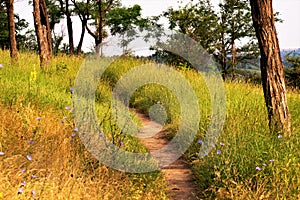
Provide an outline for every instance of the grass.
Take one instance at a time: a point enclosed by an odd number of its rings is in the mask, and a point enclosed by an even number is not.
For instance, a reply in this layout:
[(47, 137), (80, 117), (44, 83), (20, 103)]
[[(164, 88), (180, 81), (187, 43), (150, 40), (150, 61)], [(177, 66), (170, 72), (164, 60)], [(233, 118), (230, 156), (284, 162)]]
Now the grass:
[[(22, 53), (18, 66), (11, 65), (9, 61), (9, 52), (0, 51), (0, 62), (5, 67), (0, 70), (1, 107), (0, 120), (0, 152), (4, 152), (5, 156), (0, 156), (0, 198), (7, 199), (27, 199), (33, 196), (43, 199), (168, 199), (163, 176), (158, 172), (139, 174), (124, 173), (109, 168), (97, 162), (84, 147), (74, 129), (72, 110), (72, 95), (69, 88), (73, 86), (78, 69), (84, 60), (77, 58), (70, 58), (62, 55), (54, 58), (49, 72), (42, 72), (38, 67), (38, 59), (36, 55)], [(220, 138), (211, 152), (203, 158), (199, 158), (199, 151), (201, 146), (198, 142), (206, 136), (212, 112), (210, 94), (200, 73), (190, 70), (172, 68), (188, 81), (196, 94), (200, 112), (199, 128), (196, 137), (184, 155), (191, 164), (202, 199), (300, 199), (300, 192), (300, 154), (299, 150), (300, 140), (300, 112), (299, 108), (300, 96), (298, 91), (288, 91), (288, 99), (293, 125), (292, 137), (282, 137), (276, 133), (269, 133), (268, 128), (267, 115), (261, 86), (240, 82), (225, 82), (226, 98), (226, 120)], [(149, 115), (154, 105), (162, 105), (166, 114), (165, 129), (171, 139), (178, 130), (181, 122), (180, 100), (166, 85), (152, 83), (135, 89), (133, 82), (120, 81), (135, 68), (151, 63), (145, 60), (138, 61), (131, 58), (125, 59), (121, 58), (114, 61), (112, 65), (104, 72), (96, 91), (96, 112), (103, 131), (114, 144), (123, 144), (122, 148), (131, 152), (142, 152), (146, 151), (136, 138), (122, 133), (111, 115), (111, 95), (114, 88), (123, 84), (134, 89), (129, 102), (130, 106), (137, 108)], [(156, 71), (148, 71), (142, 68), (139, 74), (139, 81), (146, 79), (148, 75), (155, 78)], [(180, 87), (170, 75), (167, 83)], [(24, 192), (18, 195), (18, 188), (23, 188)], [(22, 181), (26, 181), (26, 186), (21, 186)], [(131, 113), (137, 124), (138, 119)], [(27, 155), (31, 156), (33, 160), (28, 160)], [(69, 110), (65, 110), (66, 106), (71, 106)], [(32, 194), (33, 189), (37, 194)]]
[[(33, 54), (20, 54), (18, 65), (11, 65), (8, 51), (0, 51), (0, 63), (4, 66), (0, 70), (0, 86), (1, 90), (0, 99), (0, 150), (4, 155), (0, 155), (0, 199), (27, 199), (31, 198), (38, 199), (167, 199), (167, 193), (164, 178), (160, 172), (137, 174), (124, 173), (107, 167), (99, 162), (87, 151), (79, 138), (74, 125), (72, 106), (72, 94), (70, 89), (73, 85), (78, 70), (84, 59), (80, 58), (63, 56), (54, 57), (49, 71), (45, 72), (38, 67), (38, 57)], [(100, 121), (103, 130), (110, 140), (115, 139), (123, 142), (123, 148), (129, 151), (142, 152), (146, 150), (136, 139), (119, 134), (119, 130), (114, 125), (114, 121), (109, 113), (111, 88), (109, 82), (103, 81), (97, 90), (96, 97), (97, 101), (96, 106), (97, 116)]]
[[(201, 194), (201, 198), (208, 199), (299, 199), (300, 173), (299, 167), (300, 159), (299, 149), (300, 143), (300, 115), (299, 108), (300, 96), (298, 91), (292, 90), (288, 90), (288, 99), (293, 125), (292, 137), (283, 137), (278, 133), (270, 133), (268, 129), (267, 115), (261, 86), (242, 82), (225, 82), (226, 96), (226, 119), (223, 130), (218, 142), (208, 156), (204, 157), (200, 159), (198, 154), (201, 146), (198, 141), (203, 139), (207, 132), (210, 120), (211, 112), (211, 104), (209, 92), (200, 74), (192, 70), (178, 70), (189, 81), (197, 95), (201, 114), (198, 133), (194, 141), (185, 153), (186, 159), (190, 161)], [(180, 104), (172, 92), (160, 85), (151, 84), (142, 87), (137, 90), (132, 97), (131, 104), (147, 113), (151, 110), (151, 106), (159, 102), (164, 106), (168, 116), (165, 128), (172, 138), (177, 131), (180, 124)]]

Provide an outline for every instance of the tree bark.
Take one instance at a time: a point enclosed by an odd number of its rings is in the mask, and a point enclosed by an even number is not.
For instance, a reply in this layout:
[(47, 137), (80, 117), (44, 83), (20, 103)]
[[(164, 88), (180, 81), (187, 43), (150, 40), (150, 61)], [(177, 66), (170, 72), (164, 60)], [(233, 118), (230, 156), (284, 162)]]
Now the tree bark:
[(81, 51), (83, 43), (83, 41), (85, 33), (85, 29), (87, 22), (87, 20), (86, 19), (82, 19), (81, 21), (82, 23), (82, 27), (80, 39), (77, 47), (77, 56), (80, 56), (81, 55)]
[(47, 68), (49, 64), (52, 54), (52, 42), (50, 30), (50, 26), (48, 16), (48, 14), (45, 6), (46, 6), (45, 2), (40, 2), (45, 0), (33, 0), (33, 4), (34, 10), (33, 12), (35, 27), (38, 43), (40, 58), (40, 66), (43, 68)]
[(291, 122), (290, 115), (287, 102), (286, 91), (286, 85), (285, 83), (283, 66), (280, 54), (280, 50), (275, 25), (272, 4), (272, 0), (250, 0), (252, 17), (253, 23), (256, 33), (258, 39), (261, 56), (260, 62), (261, 68), (262, 82), (266, 106), (267, 107), (269, 123), (270, 130), (274, 132), (282, 132), (286, 134), (290, 134), (291, 130)]
[(15, 30), (14, 12), (14, 0), (7, 0), (6, 3), (7, 11), (8, 23), (9, 27), (10, 49), (10, 55), (13, 61), (17, 61), (18, 59), (18, 55), (17, 44)]
[(71, 16), (69, 9), (69, 0), (66, 0), (66, 11), (65, 15), (66, 13), (67, 23), (67, 27), (69, 40), (70, 54), (70, 55), (74, 55), (74, 46), (73, 31)]

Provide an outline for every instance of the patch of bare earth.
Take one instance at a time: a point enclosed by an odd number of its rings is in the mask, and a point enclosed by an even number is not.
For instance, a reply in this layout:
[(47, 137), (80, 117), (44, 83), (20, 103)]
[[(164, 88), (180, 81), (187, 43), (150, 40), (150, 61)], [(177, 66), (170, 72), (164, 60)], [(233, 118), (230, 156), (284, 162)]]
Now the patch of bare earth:
[[(193, 175), (188, 165), (182, 157), (177, 160), (169, 165), (165, 167), (161, 170), (163, 173), (167, 181), (170, 194), (170, 200), (193, 200), (198, 199), (196, 193), (196, 185), (194, 182)], [(137, 116), (142, 120), (143, 126), (139, 134), (139, 137), (142, 143), (147, 147), (150, 152), (163, 148), (164, 146), (168, 144), (169, 140), (164, 131), (161, 131), (162, 127), (161, 125), (151, 120), (144, 114), (137, 112)]]

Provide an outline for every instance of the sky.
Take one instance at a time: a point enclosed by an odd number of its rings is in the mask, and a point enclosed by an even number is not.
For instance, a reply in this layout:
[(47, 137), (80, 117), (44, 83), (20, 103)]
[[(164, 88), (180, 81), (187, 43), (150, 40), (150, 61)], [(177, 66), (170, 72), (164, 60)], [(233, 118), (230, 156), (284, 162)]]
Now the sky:
[[(273, 6), (274, 10), (280, 13), (280, 18), (284, 20), (283, 23), (276, 23), (276, 27), (280, 46), (281, 49), (291, 49), (300, 48), (300, 0), (273, 0)], [(123, 6), (131, 6), (135, 4), (139, 4), (142, 8), (142, 14), (144, 17), (158, 15), (165, 11), (170, 7), (178, 8), (179, 5), (178, 0), (121, 0)], [(26, 21), (30, 22), (30, 27), (33, 28), (32, 6), (28, 6), (28, 0), (15, 0), (15, 12), (19, 14), (21, 18), (27, 19)], [(73, 19), (74, 36), (75, 44), (77, 44), (79, 39), (81, 28), (80, 20), (76, 16)], [(86, 34), (86, 37), (84, 41), (84, 46), (83, 50), (87, 51), (92, 48), (94, 42), (93, 39)], [(65, 35), (67, 36), (66, 22), (62, 22), (57, 29), (62, 29)], [(212, 5), (216, 6), (223, 0), (211, 0)], [(183, 0), (183, 2), (188, 2), (188, 0)], [(64, 41), (67, 42), (66, 38)]]

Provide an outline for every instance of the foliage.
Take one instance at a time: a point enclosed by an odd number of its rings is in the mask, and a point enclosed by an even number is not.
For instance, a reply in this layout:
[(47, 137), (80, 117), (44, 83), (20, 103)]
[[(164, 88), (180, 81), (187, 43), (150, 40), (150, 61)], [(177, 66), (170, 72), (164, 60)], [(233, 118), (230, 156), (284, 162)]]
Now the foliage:
[(134, 6), (126, 8), (127, 7), (116, 7), (110, 10), (107, 15), (107, 24), (109, 27), (110, 31), (112, 35), (116, 35), (119, 34), (121, 38), (122, 41), (121, 41), (120, 45), (123, 49), (123, 53), (124, 53), (129, 50), (127, 49), (130, 42), (133, 41), (136, 35), (136, 29), (141, 29), (147, 26), (148, 22), (148, 20), (141, 17), (141, 8), (139, 5), (135, 4)]
[(300, 88), (300, 55), (292, 52), (289, 52), (285, 57), (288, 66), (285, 67), (285, 75), (288, 86), (289, 85), (296, 88)]
[[(183, 7), (176, 10), (171, 8), (163, 15), (169, 19), (170, 27), (168, 28), (177, 30), (182, 33), (187, 35), (201, 44), (205, 50), (214, 55), (216, 59), (220, 64), (220, 67), (223, 73), (230, 72), (229, 68), (234, 69), (239, 62), (244, 59), (257, 58), (259, 51), (251, 18), (250, 6), (248, 1), (227, 0), (219, 4), (220, 11), (216, 13), (209, 0), (202, 0), (195, 4), (189, 3)], [(244, 40), (248, 40), (249, 41), (243, 45)]]
[[(37, 46), (33, 45), (37, 43), (32, 39), (28, 41), (31, 30), (27, 30), (24, 34), (24, 32), (28, 27), (28, 23), (17, 14), (15, 14), (15, 23), (16, 35), (17, 45), (18, 49), (23, 50), (28, 48), (28, 50), (35, 50)], [(0, 47), (3, 51), (3, 49), (8, 49), (9, 47), (9, 31), (7, 15), (5, 1), (0, 1)]]

